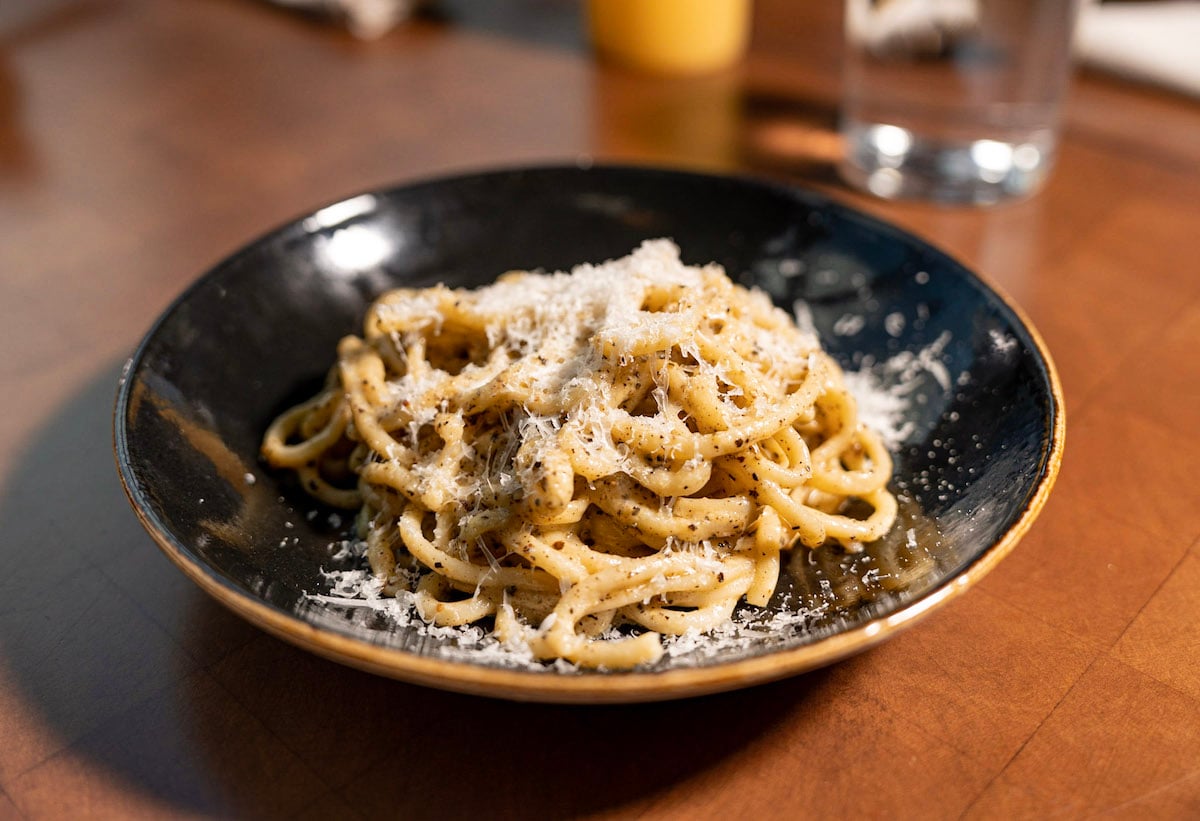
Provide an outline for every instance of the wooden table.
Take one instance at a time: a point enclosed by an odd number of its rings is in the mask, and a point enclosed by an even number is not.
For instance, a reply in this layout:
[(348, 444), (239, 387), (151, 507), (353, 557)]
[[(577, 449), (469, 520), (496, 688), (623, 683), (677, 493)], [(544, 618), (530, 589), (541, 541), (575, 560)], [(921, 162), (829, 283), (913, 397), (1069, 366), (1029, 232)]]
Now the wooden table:
[[(1200, 104), (1099, 76), (1081, 75), (1073, 88), (1060, 166), (1045, 192), (1026, 202), (982, 211), (879, 202), (843, 189), (829, 170), (838, 73), (836, 4), (760, 0), (754, 51), (738, 72), (692, 81), (647, 79), (595, 64), (584, 47), (577, 7), (571, 2), (445, 3), (443, 19), (420, 21), (372, 43), (246, 0), (29, 0), (0, 7), (0, 375), (7, 400), (0, 424), (0, 818), (181, 816), (539, 818), (1049, 817), (1200, 816), (1200, 369)], [(583, 157), (755, 173), (814, 186), (923, 235), (999, 282), (1031, 316), (1058, 361), (1069, 414), (1065, 465), (1046, 510), (1015, 553), (974, 590), (891, 642), (831, 668), (747, 691), (689, 701), (620, 708), (546, 707), (453, 695), (392, 682), (317, 659), (267, 636), (214, 605), (161, 556), (126, 504), (112, 464), (110, 414), (120, 367), (155, 317), (193, 278), (230, 250), (293, 215), (354, 191), (445, 171)]]

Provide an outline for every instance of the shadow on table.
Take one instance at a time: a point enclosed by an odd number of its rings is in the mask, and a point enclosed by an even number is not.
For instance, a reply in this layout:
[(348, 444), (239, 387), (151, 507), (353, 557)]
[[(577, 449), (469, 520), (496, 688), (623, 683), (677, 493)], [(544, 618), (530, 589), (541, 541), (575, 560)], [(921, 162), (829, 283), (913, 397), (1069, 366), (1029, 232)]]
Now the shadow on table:
[[(811, 697), (829, 681), (825, 672), (736, 692), (688, 700), (646, 704), (590, 706), (516, 703), (450, 693), (394, 682), (334, 664), (277, 641), (265, 639), (230, 655), (215, 670), (216, 677), (330, 784), (344, 804), (365, 817), (510, 819), (582, 817), (628, 806), (633, 815), (670, 791), (731, 759), (750, 755), (778, 727), (822, 701)], [(208, 722), (197, 722), (197, 738), (214, 770), (233, 780), (246, 778), (224, 754), (229, 742)]]
[[(113, 364), (40, 422), (10, 461), (11, 471), (0, 479), (0, 563), (0, 670), (9, 697), (0, 713), (0, 776), (8, 786), (20, 775), (35, 796), (54, 792), (36, 789), (41, 773), (55, 773), (80, 757), (101, 771), (106, 767), (155, 796), (189, 810), (220, 810), (221, 803), (205, 802), (203, 772), (188, 771), (191, 719), (186, 710), (159, 710), (164, 695), (185, 688), (207, 660), (195, 655), (187, 621), (203, 596), (160, 554), (133, 514), (118, 481), (112, 453), (112, 409), (121, 366)], [(214, 612), (217, 635), (228, 649), (256, 638), (256, 630)], [(95, 799), (82, 790), (69, 796), (81, 802)], [(61, 795), (53, 806), (63, 813)], [(19, 791), (6, 790), (18, 801)]]
[(180, 811), (248, 816), (291, 814), (330, 799), (362, 813), (449, 817), (558, 817), (639, 803), (755, 744), (776, 725), (808, 709), (826, 678), (823, 672), (746, 691), (680, 702), (618, 707), (575, 707), (517, 704), (451, 694), (394, 682), (324, 661), (265, 636), (210, 601), (164, 558), (138, 524), (121, 490), (111, 455), (111, 411), (119, 370), (115, 365), (45, 419), (3, 479), (0, 513), (4, 574), (0, 579), (0, 649), (9, 686), (25, 705), (0, 716), (0, 778), (50, 776), (80, 758), (89, 772), (112, 773), (117, 789)]

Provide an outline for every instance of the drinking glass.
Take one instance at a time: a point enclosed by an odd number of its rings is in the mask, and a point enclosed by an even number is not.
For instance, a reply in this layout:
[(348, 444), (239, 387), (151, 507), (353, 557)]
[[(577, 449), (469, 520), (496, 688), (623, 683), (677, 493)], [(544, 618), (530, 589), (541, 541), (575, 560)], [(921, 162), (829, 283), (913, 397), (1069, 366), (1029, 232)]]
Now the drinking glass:
[(844, 83), (840, 128), (847, 148), (839, 170), (846, 181), (884, 198), (918, 198), (941, 202), (987, 204), (1031, 194), (1040, 187), (1055, 162), (1062, 106), (1071, 68), (1071, 44), (1079, 0), (846, 0)]

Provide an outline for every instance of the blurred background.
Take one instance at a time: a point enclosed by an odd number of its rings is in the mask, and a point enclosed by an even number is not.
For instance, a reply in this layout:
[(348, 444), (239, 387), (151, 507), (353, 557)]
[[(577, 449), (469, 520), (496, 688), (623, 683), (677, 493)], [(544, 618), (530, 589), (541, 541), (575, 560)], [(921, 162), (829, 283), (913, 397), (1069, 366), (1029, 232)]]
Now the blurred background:
[[(877, 198), (840, 181), (843, 4), (824, 0), (753, 0), (742, 47), (724, 65), (662, 70), (592, 46), (586, 5), (576, 0), (429, 0), (421, 5), (248, 0), (0, 0), (0, 382), (9, 398), (0, 432), (0, 817), (354, 817), (389, 812), (415, 817), (796, 817), (797, 810), (830, 815), (958, 817), (1082, 817), (1106, 811), (1190, 818), (1200, 814), (1200, 599), (1200, 508), (1195, 503), (1200, 371), (1200, 277), (1193, 240), (1200, 220), (1200, 116), (1195, 3), (1088, 3), (1081, 16), (1078, 64), (1069, 79), (1057, 165), (1040, 193), (985, 208)], [(210, 265), (273, 227), (358, 191), (454, 172), (529, 163), (649, 163), (764, 177), (812, 187), (919, 234), (999, 284), (1033, 320), (1056, 358), (1071, 418), (1066, 461), (1050, 505), (1017, 551), (954, 606), (871, 652), (808, 676), (694, 702), (593, 710), (496, 703), (387, 681), (303, 654), (227, 614), (159, 555), (127, 505), (112, 464), (110, 411), (123, 363), (162, 310)], [(1153, 6), (1168, 7), (1167, 25), (1123, 16)], [(651, 755), (629, 753), (630, 737), (662, 739)]]

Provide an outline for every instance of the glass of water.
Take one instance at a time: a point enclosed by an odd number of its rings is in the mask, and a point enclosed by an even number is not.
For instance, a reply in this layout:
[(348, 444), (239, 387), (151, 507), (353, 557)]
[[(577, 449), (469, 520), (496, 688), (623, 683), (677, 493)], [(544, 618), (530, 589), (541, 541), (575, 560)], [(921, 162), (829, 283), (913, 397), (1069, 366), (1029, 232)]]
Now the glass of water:
[(1031, 194), (1042, 185), (1055, 160), (1061, 110), (1071, 66), (1071, 42), (1080, 0), (846, 0), (846, 48), (841, 127), (847, 150), (839, 168), (847, 182), (885, 198), (916, 198), (949, 203), (987, 204)]

